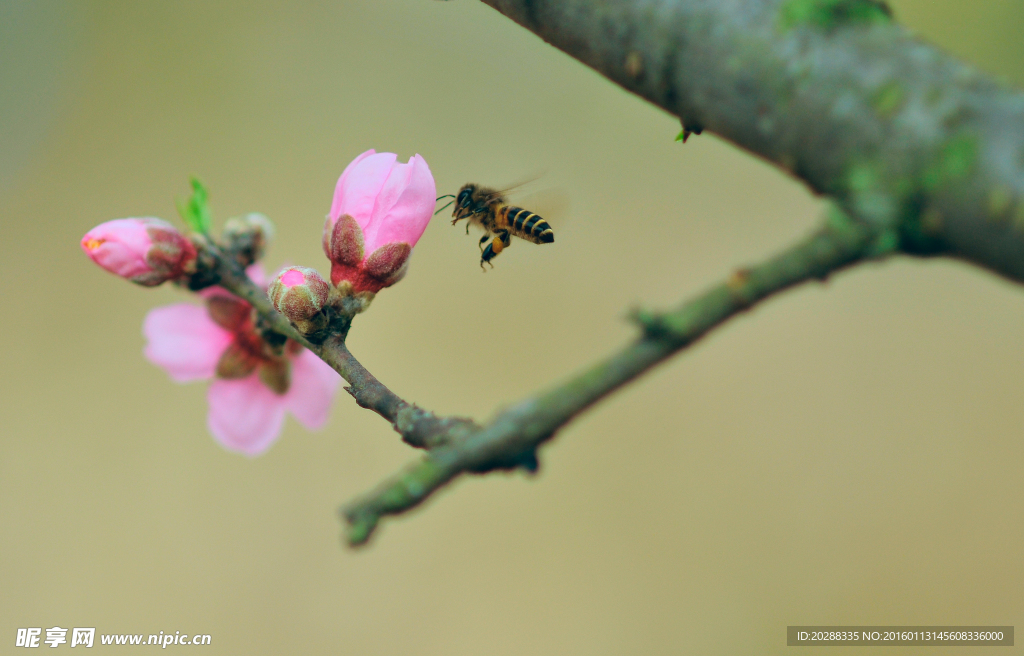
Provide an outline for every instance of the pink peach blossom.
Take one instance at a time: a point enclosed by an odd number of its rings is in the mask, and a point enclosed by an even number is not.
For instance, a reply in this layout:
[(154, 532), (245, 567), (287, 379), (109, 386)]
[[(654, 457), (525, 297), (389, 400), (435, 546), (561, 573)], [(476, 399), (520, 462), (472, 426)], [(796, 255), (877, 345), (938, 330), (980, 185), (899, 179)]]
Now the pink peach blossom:
[(254, 456), (264, 452), (279, 437), (286, 411), (290, 411), (302, 425), (311, 430), (321, 428), (326, 422), (331, 401), (340, 379), (337, 373), (313, 353), (290, 341), (283, 355), (275, 356), (267, 349), (254, 329), (249, 304), (219, 291), (206, 293), (207, 308), (186, 303), (156, 308), (147, 315), (142, 329), (148, 341), (144, 354), (150, 361), (166, 370), (173, 380), (180, 382), (217, 377), (208, 389), (208, 429), (226, 449)]
[(108, 271), (142, 285), (153, 286), (181, 276), (189, 271), (196, 259), (196, 251), (192, 244), (170, 224), (156, 217), (119, 219), (108, 221), (95, 227), (84, 235), (80, 243), (85, 253), (97, 264)]
[(410, 253), (431, 219), (435, 205), (436, 187), (428, 165), (421, 156), (415, 155), (405, 164), (397, 162), (397, 155), (369, 150), (360, 155), (348, 165), (338, 180), (330, 212), (325, 223), (323, 238), (324, 251), (332, 262), (331, 282), (336, 285), (346, 279), (357, 291), (375, 292), (398, 281), (404, 275)]

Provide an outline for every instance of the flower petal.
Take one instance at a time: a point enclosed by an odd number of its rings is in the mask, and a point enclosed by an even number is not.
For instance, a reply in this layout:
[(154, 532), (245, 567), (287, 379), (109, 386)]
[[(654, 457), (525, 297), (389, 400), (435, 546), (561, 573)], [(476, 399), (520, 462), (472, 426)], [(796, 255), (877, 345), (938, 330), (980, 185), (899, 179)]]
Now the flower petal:
[(209, 430), (226, 449), (254, 456), (266, 451), (281, 433), (285, 412), (284, 397), (276, 394), (261, 383), (256, 374), (241, 380), (216, 380), (210, 385), (207, 395), (209, 404), (208, 423)]
[(380, 193), (369, 228), (366, 232), (366, 254), (386, 244), (400, 242), (415, 246), (432, 217), (436, 201), (436, 185), (425, 159), (415, 154), (407, 164), (398, 164)]
[(266, 275), (262, 265), (259, 263), (254, 263), (245, 269), (246, 273), (255, 285), (262, 288), (266, 287), (268, 283)]
[(153, 241), (147, 230), (148, 225), (155, 225), (173, 230), (171, 225), (156, 218), (129, 218), (108, 221), (95, 227), (82, 237), (81, 246), (88, 256), (101, 267), (114, 274), (127, 278), (143, 275), (152, 272), (152, 268), (146, 261), (146, 254), (153, 245)]
[(360, 162), (368, 157), (377, 154), (375, 149), (369, 149), (359, 155), (350, 162), (343, 171), (342, 175), (339, 178), (338, 185), (348, 181), (349, 177), (353, 174)]
[(165, 369), (172, 379), (179, 382), (213, 377), (219, 359), (233, 339), (232, 334), (214, 323), (204, 307), (190, 304), (176, 304), (157, 308), (150, 311), (144, 320), (143, 331), (148, 343), (144, 350), (145, 357), (155, 364)]
[(337, 184), (330, 214), (332, 223), (343, 214), (350, 214), (365, 229), (372, 213), (377, 196), (387, 181), (397, 157), (394, 153), (375, 153), (375, 151), (368, 151), (358, 157), (345, 169)]
[(309, 350), (303, 349), (292, 362), (292, 380), (290, 390), (284, 395), (287, 407), (300, 423), (309, 430), (319, 429), (326, 423), (334, 394), (341, 380), (339, 374)]

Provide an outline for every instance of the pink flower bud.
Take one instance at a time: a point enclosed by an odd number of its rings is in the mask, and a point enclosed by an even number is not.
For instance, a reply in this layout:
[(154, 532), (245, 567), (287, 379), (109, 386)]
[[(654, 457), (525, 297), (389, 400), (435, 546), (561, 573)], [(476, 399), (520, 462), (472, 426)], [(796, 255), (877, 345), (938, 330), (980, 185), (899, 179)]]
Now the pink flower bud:
[(332, 263), (331, 280), (335, 286), (347, 280), (356, 292), (375, 292), (396, 282), (404, 275), (409, 255), (431, 219), (435, 205), (436, 189), (432, 175), (424, 159), (415, 154), (407, 164), (397, 163), (397, 155), (369, 150), (358, 157), (346, 167), (337, 184), (331, 210), (324, 227), (323, 248)]
[(268, 296), (276, 309), (294, 323), (310, 320), (319, 313), (327, 301), (330, 289), (326, 281), (313, 269), (305, 267), (289, 267), (281, 272), (268, 288)]
[(82, 238), (81, 245), (86, 254), (98, 265), (110, 272), (145, 286), (154, 286), (194, 271), (196, 252), (192, 244), (168, 222), (154, 218), (130, 218), (109, 221), (95, 227)]

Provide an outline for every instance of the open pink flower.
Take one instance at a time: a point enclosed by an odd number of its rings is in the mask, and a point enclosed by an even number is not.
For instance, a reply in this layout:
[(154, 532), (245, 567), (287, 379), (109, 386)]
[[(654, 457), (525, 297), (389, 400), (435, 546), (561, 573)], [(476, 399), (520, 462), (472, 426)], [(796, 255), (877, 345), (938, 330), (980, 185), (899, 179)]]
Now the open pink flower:
[(286, 411), (290, 411), (302, 425), (311, 430), (321, 428), (326, 422), (331, 401), (340, 379), (337, 373), (311, 352), (289, 341), (279, 353), (264, 342), (253, 327), (250, 304), (215, 288), (205, 293), (207, 307), (183, 303), (153, 309), (145, 318), (143, 331), (148, 341), (144, 354), (150, 361), (165, 369), (174, 381), (183, 382), (200, 379), (215, 378), (207, 393), (209, 405), (208, 428), (226, 449), (254, 456), (266, 450), (279, 437)]
[(355, 291), (375, 292), (396, 282), (404, 276), (410, 253), (432, 217), (436, 196), (436, 187), (428, 165), (420, 155), (413, 155), (407, 164), (397, 163), (397, 155), (369, 150), (360, 155), (348, 165), (338, 180), (331, 209), (324, 227), (323, 248), (332, 263), (331, 282), (337, 286), (343, 281), (351, 283)]
[(111, 220), (98, 225), (83, 236), (81, 246), (87, 255), (98, 265), (110, 272), (145, 286), (155, 286), (189, 272), (193, 266), (196, 258), (196, 251), (192, 244), (170, 224), (160, 219), (148, 217)]

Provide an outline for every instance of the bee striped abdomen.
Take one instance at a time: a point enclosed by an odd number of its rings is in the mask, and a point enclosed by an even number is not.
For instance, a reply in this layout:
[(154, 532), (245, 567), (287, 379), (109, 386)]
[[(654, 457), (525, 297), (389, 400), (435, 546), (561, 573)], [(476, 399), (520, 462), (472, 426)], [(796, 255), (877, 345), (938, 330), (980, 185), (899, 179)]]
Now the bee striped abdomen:
[(540, 216), (522, 208), (509, 206), (505, 212), (507, 224), (512, 232), (518, 236), (536, 243), (550, 243), (554, 241), (554, 236), (549, 224)]

